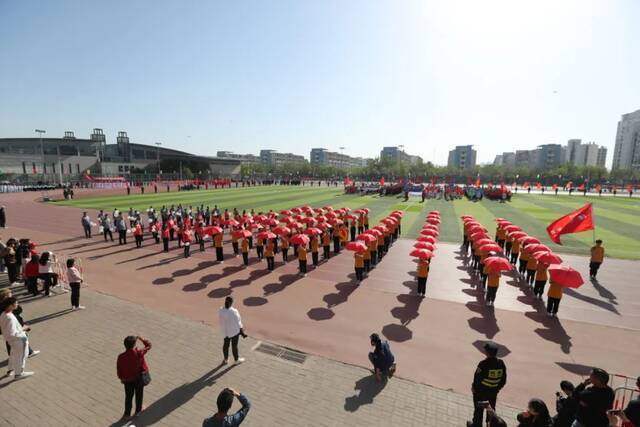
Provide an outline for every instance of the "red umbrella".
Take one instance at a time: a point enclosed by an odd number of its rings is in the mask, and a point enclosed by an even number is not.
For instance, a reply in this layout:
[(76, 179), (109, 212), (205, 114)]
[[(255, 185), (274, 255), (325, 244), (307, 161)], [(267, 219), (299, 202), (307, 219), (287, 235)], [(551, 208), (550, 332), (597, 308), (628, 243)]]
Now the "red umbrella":
[(488, 234), (486, 232), (482, 231), (478, 231), (469, 235), (469, 238), (474, 241), (484, 238), (488, 238)]
[(302, 207), (302, 211), (307, 212), (311, 212), (314, 210), (308, 205)]
[(348, 220), (351, 220), (352, 221), (357, 219), (357, 216), (350, 214), (346, 214), (344, 218)]
[(377, 237), (383, 236), (381, 235), (384, 234), (380, 231), (376, 229), (370, 229), (365, 232), (367, 234), (371, 234)]
[(362, 209), (356, 209), (358, 210), (353, 211), (354, 213), (359, 214), (365, 214), (366, 212)]
[(261, 222), (264, 225), (274, 226), (278, 225), (278, 221), (272, 218), (268, 218)]
[(313, 235), (317, 235), (322, 233), (322, 230), (312, 227), (305, 230), (305, 234), (313, 236)]
[(504, 218), (498, 217), (500, 218), (495, 218), (495, 221), (498, 222), (506, 221), (509, 222)]
[(495, 242), (495, 241), (487, 237), (476, 240), (475, 242), (477, 246), (481, 246), (487, 244), (494, 244)]
[(542, 252), (538, 252), (534, 253), (534, 256), (538, 262), (539, 262), (550, 265), (551, 264), (560, 264), (562, 263), (562, 259), (557, 255), (552, 252), (548, 251), (545, 252), (541, 251)]
[(486, 233), (487, 231), (485, 228), (478, 224), (477, 225), (473, 225), (469, 227), (468, 228), (468, 233), (472, 234), (478, 231), (481, 231)]
[(423, 229), (420, 234), (424, 236), (429, 236), (438, 237), (439, 235), (438, 231), (430, 229)]
[(364, 243), (360, 241), (355, 241), (353, 242), (349, 242), (345, 245), (345, 249), (356, 252), (361, 253), (366, 251), (368, 246)]
[(319, 214), (323, 214), (324, 213), (324, 209), (322, 208), (315, 208), (314, 211)]
[(410, 252), (410, 256), (419, 258), (420, 259), (429, 259), (433, 257), (434, 256), (433, 252), (430, 251), (426, 249), (415, 249)]
[(420, 236), (415, 240), (418, 242), (425, 242), (432, 243), (431, 240), (431, 238), (434, 236), (422, 235), (424, 236)]
[(516, 232), (509, 233), (509, 235), (511, 238), (520, 239), (525, 237), (528, 236), (527, 233), (526, 233), (522, 231), (514, 231)]
[(484, 262), (488, 272), (493, 272), (510, 271), (514, 267), (510, 263), (506, 258), (495, 256), (487, 257)]
[(291, 212), (298, 214), (302, 212), (302, 209), (298, 207), (296, 207), (291, 209)]
[(550, 281), (562, 287), (571, 288), (578, 288), (585, 282), (579, 272), (570, 267), (566, 266), (558, 265), (554, 265), (548, 268), (550, 277)]
[(541, 242), (538, 239), (530, 236), (523, 238), (521, 240), (522, 243), (527, 245), (532, 244), (538, 244)]
[(528, 244), (526, 248), (530, 253), (541, 252), (550, 252), (551, 250), (550, 248), (545, 245), (541, 244)]
[(273, 239), (277, 237), (275, 233), (266, 231), (264, 232), (258, 233), (257, 236), (258, 239)]
[(284, 210), (280, 211), (280, 214), (286, 216), (292, 215), (290, 214), (293, 213), (289, 210)]
[(377, 238), (374, 236), (370, 234), (368, 234), (362, 233), (356, 237), (356, 240), (368, 242), (377, 241)]
[(425, 249), (430, 251), (434, 251), (435, 249), (435, 245), (431, 243), (419, 241), (413, 245), (414, 248), (419, 249)]
[(387, 232), (389, 231), (387, 227), (383, 225), (379, 225), (372, 228), (376, 230), (377, 230), (383, 233)]
[(223, 233), (223, 229), (221, 227), (215, 226), (208, 226), (203, 229), (203, 234), (212, 235)]
[(333, 207), (331, 206), (325, 206), (322, 208), (326, 211), (333, 211)]
[(333, 218), (328, 221), (328, 222), (333, 225), (342, 225), (345, 223), (342, 220)]
[(395, 219), (389, 218), (384, 218), (386, 219), (382, 220), (383, 223), (389, 226), (392, 226), (398, 223), (397, 222)]
[(428, 217), (426, 221), (431, 224), (440, 224), (440, 219), (432, 217), (429, 218)]
[(296, 234), (290, 239), (290, 243), (297, 245), (306, 245), (309, 243), (309, 239), (306, 235), (300, 234)]
[(317, 222), (316, 219), (315, 219), (311, 217), (305, 217), (301, 219), (301, 222), (308, 225), (314, 224)]
[(434, 211), (430, 211), (429, 214), (440, 215), (440, 212), (437, 210), (432, 210)]
[(228, 219), (230, 220), (225, 221), (225, 223), (227, 226), (236, 227), (240, 225), (240, 224), (237, 220), (233, 219)]
[(299, 229), (303, 227), (303, 224), (299, 223), (294, 221), (289, 224), (289, 227), (292, 229)]
[(252, 236), (252, 233), (248, 230), (243, 230), (237, 230), (232, 232), (232, 236), (236, 238), (247, 238)]
[(389, 215), (392, 217), (400, 219), (402, 218), (403, 214), (402, 212), (396, 211), (397, 212), (393, 212)]
[(316, 228), (318, 228), (324, 231), (325, 230), (331, 227), (330, 226), (330, 225), (326, 223), (322, 222), (324, 223), (321, 223), (317, 224)]
[(291, 232), (292, 231), (288, 228), (283, 226), (279, 226), (272, 229), (272, 232), (278, 235), (289, 235)]
[(502, 252), (502, 249), (498, 244), (494, 243), (489, 243), (487, 244), (482, 245), (478, 248), (482, 251), (487, 252)]
[(431, 229), (437, 231), (439, 231), (439, 227), (435, 225), (431, 224), (427, 224), (423, 226), (422, 229)]
[(519, 226), (515, 225), (508, 225), (502, 228), (508, 232), (520, 231), (521, 229)]
[(324, 216), (320, 215), (319, 216), (315, 216), (317, 217), (315, 218), (318, 223), (321, 223), (326, 221), (328, 219)]
[(435, 244), (437, 240), (434, 236), (422, 236), (425, 242), (432, 243), (430, 244)]
[(471, 215), (463, 215), (460, 217), (464, 220), (465, 219), (471, 219), (475, 218)]
[(337, 214), (333, 212), (327, 212), (325, 215), (327, 218), (332, 219), (337, 217)]

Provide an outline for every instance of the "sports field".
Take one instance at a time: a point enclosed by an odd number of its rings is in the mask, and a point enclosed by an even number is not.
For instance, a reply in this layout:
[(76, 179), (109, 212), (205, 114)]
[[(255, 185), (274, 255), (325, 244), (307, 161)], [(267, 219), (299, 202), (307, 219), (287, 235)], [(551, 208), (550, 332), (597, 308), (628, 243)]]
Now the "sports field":
[(546, 226), (555, 219), (589, 202), (594, 204), (596, 230), (595, 237), (604, 240), (608, 256), (629, 259), (640, 259), (640, 200), (627, 198), (538, 195), (515, 195), (510, 203), (501, 203), (485, 200), (481, 202), (428, 200), (424, 204), (414, 197), (405, 203), (401, 197), (389, 196), (384, 197), (372, 196), (345, 195), (340, 188), (269, 186), (234, 189), (178, 192), (138, 195), (86, 198), (55, 203), (61, 205), (111, 211), (115, 208), (125, 211), (131, 207), (143, 212), (151, 205), (158, 209), (163, 205), (181, 204), (189, 206), (208, 205), (212, 207), (217, 204), (220, 209), (230, 209), (264, 211), (271, 209), (275, 211), (303, 205), (359, 208), (365, 206), (372, 210), (371, 217), (375, 222), (394, 209), (407, 211), (403, 221), (403, 236), (411, 238), (417, 236), (427, 211), (437, 209), (442, 215), (440, 241), (457, 242), (461, 239), (461, 214), (473, 214), (489, 231), (494, 229), (494, 218), (503, 217), (522, 227), (524, 231), (539, 238), (559, 253), (587, 254), (595, 235), (591, 232), (562, 236), (563, 246), (552, 244), (546, 233)]

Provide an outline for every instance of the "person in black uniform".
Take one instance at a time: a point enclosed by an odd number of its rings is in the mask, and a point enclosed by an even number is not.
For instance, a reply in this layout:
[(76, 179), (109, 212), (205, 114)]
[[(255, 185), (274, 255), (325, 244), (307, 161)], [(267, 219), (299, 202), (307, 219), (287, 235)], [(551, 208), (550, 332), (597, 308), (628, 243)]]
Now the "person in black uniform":
[(487, 406), (487, 402), (490, 407), (495, 409), (496, 405), (497, 395), (506, 383), (507, 375), (507, 371), (506, 366), (502, 360), (497, 358), (498, 348), (494, 342), (489, 342), (484, 345), (484, 350), (487, 357), (479, 363), (475, 372), (472, 387), (474, 409), (473, 420), (467, 423), (467, 427), (482, 427), (482, 421), (484, 410)]

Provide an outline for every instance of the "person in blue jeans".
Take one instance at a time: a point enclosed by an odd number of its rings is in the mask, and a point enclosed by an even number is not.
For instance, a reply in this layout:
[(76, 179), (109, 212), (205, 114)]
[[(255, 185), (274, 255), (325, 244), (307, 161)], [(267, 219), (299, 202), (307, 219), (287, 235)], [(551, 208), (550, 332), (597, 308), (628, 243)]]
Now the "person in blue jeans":
[[(238, 426), (242, 423), (250, 409), (250, 402), (244, 395), (230, 388), (225, 388), (219, 395), (217, 399), (217, 404), (218, 412), (211, 417), (207, 418), (203, 421), (202, 427), (233, 427)], [(241, 409), (232, 415), (227, 415), (233, 403), (234, 397), (237, 397), (242, 405)]]
[(368, 357), (374, 368), (374, 373), (378, 382), (381, 382), (383, 374), (391, 378), (395, 372), (396, 368), (395, 360), (387, 341), (382, 341), (377, 333), (373, 333), (370, 337), (371, 345), (374, 346), (374, 351), (369, 353)]

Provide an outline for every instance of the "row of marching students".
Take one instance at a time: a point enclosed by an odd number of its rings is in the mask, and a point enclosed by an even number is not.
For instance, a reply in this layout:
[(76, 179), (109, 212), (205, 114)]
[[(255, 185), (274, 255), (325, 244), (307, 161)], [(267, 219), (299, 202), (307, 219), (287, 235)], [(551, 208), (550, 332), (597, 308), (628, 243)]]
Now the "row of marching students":
[(364, 278), (382, 259), (393, 243), (399, 236), (401, 232), (401, 220), (403, 215), (402, 211), (397, 210), (392, 212), (377, 225), (368, 230), (364, 230), (359, 234), (350, 242), (345, 245), (346, 249), (354, 252), (354, 265), (356, 280), (356, 284), (359, 284)]
[(415, 257), (418, 263), (416, 272), (417, 284), (417, 295), (423, 297), (426, 295), (426, 285), (428, 276), (430, 269), (430, 259), (434, 256), (435, 246), (439, 233), (439, 225), (441, 221), (439, 211), (431, 211), (427, 216), (424, 224), (416, 241), (413, 246), (415, 248), (410, 252), (410, 256)]
[(578, 272), (569, 267), (557, 265), (562, 263), (562, 259), (536, 238), (528, 235), (517, 226), (502, 218), (496, 218), (497, 226), (495, 240), (490, 239), (487, 230), (470, 215), (463, 215), (463, 243), (462, 252), (466, 256), (471, 248), (472, 262), (472, 267), (476, 273), (480, 275), (482, 286), (486, 286), (486, 293), (485, 300), (487, 305), (493, 306), (499, 285), (502, 272), (513, 270), (516, 265), (520, 279), (532, 288), (535, 297), (541, 301), (547, 281), (549, 281), (549, 289), (547, 293), (547, 312), (549, 316), (556, 316), (564, 287), (579, 287), (584, 282)]

